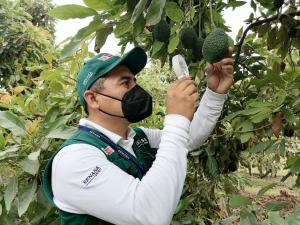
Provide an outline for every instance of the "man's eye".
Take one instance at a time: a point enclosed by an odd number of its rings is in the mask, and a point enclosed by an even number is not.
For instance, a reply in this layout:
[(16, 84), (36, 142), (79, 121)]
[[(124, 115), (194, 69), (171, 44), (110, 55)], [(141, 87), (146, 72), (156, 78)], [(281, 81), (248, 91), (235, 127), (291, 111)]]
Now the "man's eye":
[(127, 85), (128, 87), (129, 83), (128, 81), (125, 81), (120, 84), (125, 85)]

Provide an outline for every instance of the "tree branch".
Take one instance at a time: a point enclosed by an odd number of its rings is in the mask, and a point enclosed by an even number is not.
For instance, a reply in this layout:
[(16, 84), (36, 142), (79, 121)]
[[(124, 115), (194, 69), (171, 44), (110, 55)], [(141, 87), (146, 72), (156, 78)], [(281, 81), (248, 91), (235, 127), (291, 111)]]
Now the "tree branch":
[(282, 178), (280, 181), (283, 182), (289, 178), (292, 174), (292, 172), (289, 172), (283, 177)]
[(298, 15), (298, 16), (300, 15), (300, 11), (296, 11), (298, 12), (295, 12), (287, 14), (281, 14), (278, 18), (278, 15), (272, 16), (272, 17), (261, 20), (259, 20), (255, 22), (250, 24), (245, 30), (241, 38), (239, 43), (238, 44), (237, 49), (237, 53), (235, 57), (235, 65), (234, 67), (236, 68), (238, 64), (241, 50), (241, 48), (248, 32), (248, 31), (257, 26), (261, 25), (265, 23), (271, 22), (275, 20), (279, 20), (287, 16), (293, 16), (291, 17)]
[(259, 78), (259, 75), (255, 73), (247, 66), (240, 62), (238, 64), (242, 66), (244, 68), (249, 72), (255, 76), (255, 77)]

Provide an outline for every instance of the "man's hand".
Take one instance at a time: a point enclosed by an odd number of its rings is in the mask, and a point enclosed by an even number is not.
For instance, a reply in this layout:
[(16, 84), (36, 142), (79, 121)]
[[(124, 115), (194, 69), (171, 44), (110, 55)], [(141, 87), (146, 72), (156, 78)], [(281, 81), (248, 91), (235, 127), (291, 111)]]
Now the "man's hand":
[(207, 76), (207, 84), (208, 88), (217, 93), (223, 94), (227, 93), (233, 83), (233, 65), (232, 52), (233, 52), (232, 48), (228, 48), (228, 56), (222, 60), (216, 63), (212, 64), (208, 63)]
[(189, 78), (183, 77), (185, 78), (178, 79), (173, 85), (167, 93), (166, 98), (166, 106), (167, 114), (178, 114), (184, 116), (190, 120), (190, 122), (193, 118), (193, 117), (195, 110), (195, 105), (196, 103), (199, 99), (199, 95), (194, 81)]

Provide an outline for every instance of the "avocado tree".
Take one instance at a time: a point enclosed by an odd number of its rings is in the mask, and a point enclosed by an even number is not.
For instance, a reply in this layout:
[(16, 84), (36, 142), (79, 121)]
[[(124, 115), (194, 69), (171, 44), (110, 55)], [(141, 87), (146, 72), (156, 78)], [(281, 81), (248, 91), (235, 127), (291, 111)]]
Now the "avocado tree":
[(42, 69), (39, 65), (41, 63), (45, 63), (56, 56), (51, 54), (54, 50), (54, 19), (47, 14), (52, 7), (49, 0), (41, 1), (8, 1), (4, 0), (0, 2), (0, 47), (0, 83), (1, 87), (8, 85), (14, 86), (19, 85), (26, 85), (30, 82), (30, 78), (38, 76)]
[[(224, 1), (216, 0), (197, 1), (193, 0), (163, 0), (151, 1), (147, 0), (133, 1), (129, 0), (103, 1), (83, 0), (86, 6), (70, 5), (58, 6), (50, 12), (51, 16), (61, 19), (81, 18), (90, 16), (94, 18), (88, 26), (81, 29), (62, 50), (62, 58), (68, 57), (78, 49), (81, 41), (95, 38), (95, 51), (99, 52), (109, 34), (113, 33), (119, 40), (119, 44), (123, 52), (128, 43), (143, 47), (151, 59), (159, 59), (163, 66), (167, 61), (171, 66), (171, 57), (177, 54), (184, 55), (188, 63), (192, 78), (198, 82), (200, 92), (205, 88), (205, 78), (204, 73), (207, 62), (214, 63), (226, 57), (228, 45), (234, 49), (235, 69), (234, 73), (235, 83), (230, 93), (220, 120), (214, 132), (208, 142), (191, 154), (195, 161), (190, 160), (190, 171), (195, 171), (191, 177), (193, 184), (198, 175), (213, 180), (236, 170), (240, 163), (250, 168), (248, 158), (253, 157), (260, 158), (267, 154), (271, 165), (279, 162), (281, 158), (286, 159), (286, 167), (291, 170), (287, 175), (298, 176), (295, 186), (300, 186), (299, 153), (288, 154), (285, 148), (290, 136), (299, 136), (299, 114), (300, 110), (299, 93), (299, 62), (300, 38), (299, 1), (267, 0), (250, 0), (251, 12), (245, 23), (246, 29), (241, 28), (234, 41), (225, 34), (230, 30), (222, 16), (222, 12), (228, 8), (237, 9), (248, 2), (233, 0)], [(186, 196), (190, 196), (184, 204), (192, 203), (192, 207), (197, 208), (195, 198), (192, 193), (197, 193), (197, 189), (189, 187)], [(267, 174), (270, 169), (265, 161), (258, 161), (258, 166), (262, 172)], [(209, 196), (214, 196), (214, 188), (212, 188)], [(188, 175), (187, 184), (190, 182)]]
[[(222, 12), (228, 8), (237, 9), (248, 2), (232, 0), (224, 1), (167, 0), (151, 1), (147, 0), (133, 1), (103, 1), (83, 0), (86, 6), (72, 5), (61, 5), (50, 11), (50, 15), (59, 19), (82, 18), (92, 16), (93, 20), (89, 25), (81, 29), (62, 50), (62, 58), (68, 57), (79, 48), (81, 41), (95, 38), (95, 52), (100, 51), (108, 35), (112, 33), (118, 38), (123, 51), (129, 42), (142, 47), (148, 52), (151, 59), (160, 59), (162, 66), (176, 54), (183, 54), (187, 60), (191, 73), (192, 78), (198, 81), (200, 90), (204, 89), (205, 77), (203, 73), (207, 62), (214, 63), (225, 57), (229, 46), (234, 47), (235, 69), (235, 85), (231, 91), (220, 121), (208, 144), (199, 156), (208, 174), (215, 175), (236, 170), (241, 151), (247, 150), (247, 153), (277, 152), (281, 157), (285, 157), (285, 136), (299, 136), (299, 113), (300, 109), (299, 94), (299, 64), (300, 22), (298, 18), (300, 14), (299, 1), (265, 0), (249, 0), (252, 11), (246, 21), (246, 29), (241, 28), (234, 41), (225, 34), (230, 30), (222, 16)], [(293, 168), (294, 163), (298, 162), (298, 156), (291, 156), (288, 161), (288, 167)], [(300, 171), (292, 168), (292, 175), (298, 175)]]

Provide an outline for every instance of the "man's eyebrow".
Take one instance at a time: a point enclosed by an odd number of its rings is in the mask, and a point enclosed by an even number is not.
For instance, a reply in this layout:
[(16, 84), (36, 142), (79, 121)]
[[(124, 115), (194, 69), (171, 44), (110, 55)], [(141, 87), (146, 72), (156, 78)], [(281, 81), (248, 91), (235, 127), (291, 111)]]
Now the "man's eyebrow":
[(123, 76), (122, 74), (119, 78), (119, 81), (126, 80), (124, 79), (128, 80), (132, 78), (135, 79), (134, 75), (133, 77), (130, 75), (123, 74)]

